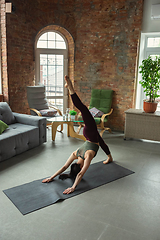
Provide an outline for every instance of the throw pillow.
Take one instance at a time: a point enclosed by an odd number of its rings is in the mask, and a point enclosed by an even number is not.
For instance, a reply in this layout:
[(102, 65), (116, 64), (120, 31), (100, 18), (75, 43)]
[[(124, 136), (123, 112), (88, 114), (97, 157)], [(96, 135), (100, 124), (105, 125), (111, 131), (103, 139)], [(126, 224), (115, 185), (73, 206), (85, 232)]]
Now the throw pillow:
[(12, 111), (7, 102), (0, 102), (0, 120), (1, 120), (7, 124), (9, 125), (10, 124), (15, 123), (15, 119), (16, 121), (14, 114), (13, 115)]
[(96, 108), (94, 107), (89, 110), (93, 117), (101, 117), (104, 113)]
[(4, 130), (8, 128), (8, 125), (2, 121), (0, 119), (0, 133), (1, 135), (4, 131)]
[(50, 117), (54, 117), (57, 113), (57, 111), (53, 109), (46, 109), (38, 111), (40, 112), (42, 116)]

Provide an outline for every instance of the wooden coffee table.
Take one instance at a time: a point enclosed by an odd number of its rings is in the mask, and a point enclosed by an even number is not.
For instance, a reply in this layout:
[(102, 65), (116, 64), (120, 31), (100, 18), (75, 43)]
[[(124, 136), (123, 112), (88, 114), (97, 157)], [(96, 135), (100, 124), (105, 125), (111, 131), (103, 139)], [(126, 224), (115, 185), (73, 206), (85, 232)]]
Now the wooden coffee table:
[(62, 117), (56, 117), (48, 119), (46, 120), (50, 122), (51, 122), (52, 128), (52, 139), (54, 142), (56, 135), (57, 128), (59, 125), (66, 124), (67, 124), (67, 136), (70, 137), (77, 138), (85, 141), (86, 139), (83, 135), (79, 134), (74, 131), (74, 125), (72, 125), (76, 122), (79, 123), (77, 122), (82, 122), (84, 121), (79, 121), (67, 119), (64, 119), (63, 115)]

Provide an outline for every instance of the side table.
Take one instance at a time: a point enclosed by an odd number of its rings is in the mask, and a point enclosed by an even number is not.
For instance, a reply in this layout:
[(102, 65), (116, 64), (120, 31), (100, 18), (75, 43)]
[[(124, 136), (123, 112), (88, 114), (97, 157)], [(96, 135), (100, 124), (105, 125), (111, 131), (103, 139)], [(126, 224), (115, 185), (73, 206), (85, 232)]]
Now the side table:
[[(84, 136), (75, 132), (74, 129), (73, 123), (76, 122), (80, 122), (78, 121), (71, 120), (67, 119), (69, 120), (64, 120), (63, 117), (53, 117), (55, 118), (50, 118), (49, 121), (51, 122), (52, 128), (52, 139), (54, 142), (56, 135), (57, 127), (62, 124), (67, 124), (67, 135), (68, 137), (72, 137), (80, 139), (85, 141), (87, 139)], [(47, 120), (48, 122), (48, 119)]]

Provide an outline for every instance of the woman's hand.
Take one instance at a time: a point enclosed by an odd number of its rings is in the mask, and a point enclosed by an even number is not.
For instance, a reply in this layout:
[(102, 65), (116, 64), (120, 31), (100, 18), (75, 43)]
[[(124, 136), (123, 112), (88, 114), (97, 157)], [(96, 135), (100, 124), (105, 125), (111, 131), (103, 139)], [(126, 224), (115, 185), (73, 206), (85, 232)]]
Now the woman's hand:
[(51, 178), (47, 178), (42, 181), (42, 183), (47, 183), (52, 181), (54, 180), (50, 177)]
[(69, 188), (68, 188), (62, 193), (65, 194), (69, 194), (73, 192), (74, 192), (75, 188), (71, 187)]

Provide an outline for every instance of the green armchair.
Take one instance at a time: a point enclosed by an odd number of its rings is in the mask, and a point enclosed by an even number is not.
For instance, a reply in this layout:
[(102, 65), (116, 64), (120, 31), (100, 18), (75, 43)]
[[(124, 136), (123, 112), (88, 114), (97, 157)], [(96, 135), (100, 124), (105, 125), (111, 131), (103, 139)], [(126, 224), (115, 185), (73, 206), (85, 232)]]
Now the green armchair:
[[(99, 110), (103, 112), (104, 114), (100, 117), (96, 117), (94, 118), (98, 128), (102, 130), (100, 131), (101, 138), (105, 130), (109, 131), (110, 133), (112, 132), (110, 128), (106, 127), (105, 126), (106, 122), (107, 123), (109, 115), (113, 112), (113, 109), (111, 109), (113, 94), (113, 90), (97, 89), (92, 89), (91, 95), (90, 106), (89, 104), (89, 109), (91, 109), (94, 107)], [(81, 128), (85, 125), (82, 123), (78, 123), (79, 125), (79, 129), (78, 127), (77, 133), (79, 133)], [(82, 117), (77, 118), (80, 120), (81, 118)]]

